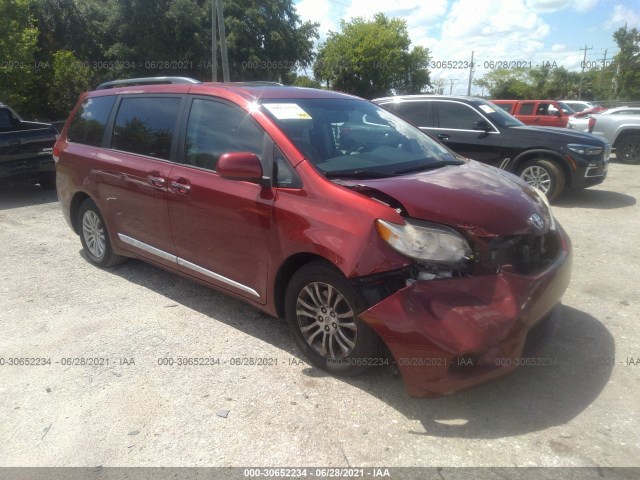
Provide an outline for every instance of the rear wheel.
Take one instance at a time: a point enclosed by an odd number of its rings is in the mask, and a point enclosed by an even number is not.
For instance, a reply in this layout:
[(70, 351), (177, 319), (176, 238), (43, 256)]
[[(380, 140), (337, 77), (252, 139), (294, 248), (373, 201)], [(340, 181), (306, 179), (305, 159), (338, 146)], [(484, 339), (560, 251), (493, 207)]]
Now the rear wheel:
[(616, 158), (622, 162), (630, 164), (635, 164), (640, 163), (640, 135), (629, 135), (618, 141), (616, 147)]
[(378, 338), (375, 332), (357, 316), (366, 309), (364, 302), (346, 278), (331, 266), (323, 262), (314, 262), (304, 266), (294, 274), (287, 288), (285, 300), (285, 315), (293, 336), (298, 345), (313, 364), (334, 374), (343, 375), (354, 375), (364, 371), (373, 363), (372, 359), (378, 354)]
[(78, 214), (78, 224), (80, 228), (80, 236), (85, 254), (91, 263), (97, 266), (104, 268), (111, 267), (123, 262), (125, 258), (114, 253), (111, 246), (107, 229), (101, 213), (95, 203), (92, 200), (88, 199), (81, 204)]
[(536, 159), (522, 166), (519, 172), (519, 176), (529, 185), (536, 188), (546, 195), (550, 201), (558, 197), (563, 190), (565, 185), (565, 177), (560, 167), (555, 163), (551, 161), (543, 159)]

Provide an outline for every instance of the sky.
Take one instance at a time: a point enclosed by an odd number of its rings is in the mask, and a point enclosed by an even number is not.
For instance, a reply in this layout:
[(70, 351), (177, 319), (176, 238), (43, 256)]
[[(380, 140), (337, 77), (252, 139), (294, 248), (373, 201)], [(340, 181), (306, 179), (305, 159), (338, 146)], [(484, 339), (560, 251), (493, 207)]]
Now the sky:
[[(517, 66), (534, 67), (546, 64), (579, 71), (586, 51), (586, 66), (603, 64), (606, 55), (607, 64), (617, 51), (612, 32), (625, 25), (640, 28), (640, 0), (386, 0), (294, 0), (297, 11), (303, 21), (309, 20), (320, 24), (320, 42), (324, 41), (329, 31), (339, 31), (340, 21), (358, 17), (371, 18), (378, 12), (406, 20), (411, 44), (428, 47), (433, 63), (430, 67), (432, 81), (443, 81), (445, 93), (466, 94), (469, 80), (469, 68), (452, 68), (464, 67), (474, 51), (474, 78), (478, 78), (501, 63), (509, 67)], [(472, 86), (471, 94), (483, 94), (479, 87)], [(452, 61), (441, 68), (443, 62)]]

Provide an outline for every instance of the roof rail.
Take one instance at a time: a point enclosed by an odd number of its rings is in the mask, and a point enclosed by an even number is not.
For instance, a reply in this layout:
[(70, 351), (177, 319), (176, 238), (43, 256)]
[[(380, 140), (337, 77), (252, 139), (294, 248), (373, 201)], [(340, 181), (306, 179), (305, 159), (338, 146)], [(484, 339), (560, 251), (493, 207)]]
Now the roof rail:
[(201, 83), (200, 81), (186, 77), (169, 77), (151, 77), (116, 80), (102, 83), (96, 87), (96, 90), (108, 89), (113, 88), (129, 86), (164, 84), (197, 84)]
[(237, 82), (226, 82), (224, 83), (229, 83), (233, 85), (242, 86), (285, 86), (281, 83), (269, 81), (239, 81)]

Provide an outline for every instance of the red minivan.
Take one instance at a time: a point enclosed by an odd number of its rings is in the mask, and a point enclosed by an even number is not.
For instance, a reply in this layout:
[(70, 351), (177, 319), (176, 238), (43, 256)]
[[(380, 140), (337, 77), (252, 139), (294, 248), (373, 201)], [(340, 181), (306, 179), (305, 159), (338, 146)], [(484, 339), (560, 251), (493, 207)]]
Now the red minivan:
[(570, 280), (570, 240), (555, 219), (544, 196), (512, 174), (460, 157), (404, 120), (366, 100), (330, 91), (261, 84), (203, 83), (181, 78), (113, 81), (81, 96), (55, 146), (58, 192), (64, 216), (81, 241), (88, 260), (99, 267), (112, 267), (128, 257), (139, 258), (233, 295), (274, 316), (285, 317), (300, 348), (315, 366), (346, 376), (395, 361), (410, 395), (421, 396), (451, 393), (513, 370), (534, 349), (549, 328), (552, 309), (560, 300)]

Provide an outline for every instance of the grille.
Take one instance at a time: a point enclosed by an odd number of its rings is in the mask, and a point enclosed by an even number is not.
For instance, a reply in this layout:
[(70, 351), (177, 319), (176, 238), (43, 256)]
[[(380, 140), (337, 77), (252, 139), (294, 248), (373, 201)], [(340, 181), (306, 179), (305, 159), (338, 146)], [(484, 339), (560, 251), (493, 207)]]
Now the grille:
[(508, 237), (498, 237), (489, 242), (488, 247), (488, 263), (492, 265), (501, 266), (511, 266), (516, 273), (523, 274), (531, 274), (543, 269), (553, 262), (560, 252), (560, 244), (558, 236), (556, 232), (552, 231), (544, 235), (524, 235)]

